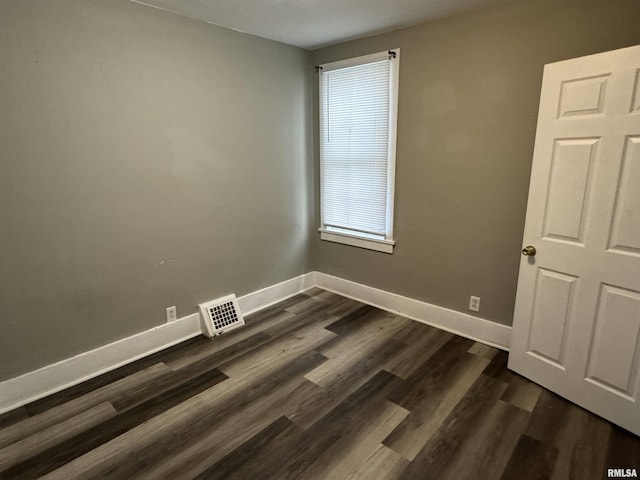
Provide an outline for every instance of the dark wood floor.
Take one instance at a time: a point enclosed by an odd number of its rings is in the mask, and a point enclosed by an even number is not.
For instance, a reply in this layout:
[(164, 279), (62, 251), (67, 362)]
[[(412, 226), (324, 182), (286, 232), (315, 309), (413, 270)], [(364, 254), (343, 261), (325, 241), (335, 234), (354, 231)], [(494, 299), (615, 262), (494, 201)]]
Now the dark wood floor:
[(0, 479), (53, 478), (57, 479), (109, 478), (122, 479), (439, 479), (607, 479), (607, 468), (640, 468), (640, 439), (575, 406), (506, 369), (507, 353), (316, 289), (249, 317), (245, 328), (211, 341), (202, 336), (0, 416)]

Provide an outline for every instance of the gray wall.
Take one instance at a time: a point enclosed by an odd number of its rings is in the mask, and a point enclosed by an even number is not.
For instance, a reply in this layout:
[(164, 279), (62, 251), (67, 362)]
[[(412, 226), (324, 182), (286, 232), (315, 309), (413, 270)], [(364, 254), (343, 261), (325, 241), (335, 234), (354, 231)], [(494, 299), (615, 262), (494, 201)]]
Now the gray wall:
[(2, 259), (0, 263), (0, 381), (163, 323), (167, 306), (177, 305), (179, 317), (195, 312), (197, 303), (232, 292), (241, 295), (308, 271), (306, 248), (312, 213), (311, 178), (310, 54), (306, 51), (224, 29), (125, 1), (31, 0), (0, 0), (0, 206)]
[[(482, 297), (480, 316), (504, 324), (511, 324), (513, 311), (543, 64), (640, 43), (640, 2), (636, 0), (517, 0), (508, 4), (314, 51), (315, 64), (401, 47), (395, 219), (396, 249), (393, 256), (319, 240), (318, 234), (312, 236), (312, 265), (317, 270), (468, 313), (469, 295)], [(316, 150), (316, 181), (319, 174)]]

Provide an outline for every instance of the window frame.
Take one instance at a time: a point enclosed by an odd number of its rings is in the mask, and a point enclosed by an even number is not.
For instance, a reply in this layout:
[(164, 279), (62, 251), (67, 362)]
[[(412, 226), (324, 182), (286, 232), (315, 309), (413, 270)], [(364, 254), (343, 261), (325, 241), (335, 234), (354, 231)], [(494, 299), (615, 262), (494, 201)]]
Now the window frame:
[[(395, 246), (394, 231), (394, 216), (395, 182), (398, 106), (399, 74), (400, 48), (396, 48), (385, 51), (324, 64), (318, 66), (319, 118), (320, 184), (320, 236), (322, 240), (368, 249), (385, 253), (392, 254)], [(324, 177), (323, 128), (324, 124), (322, 75), (326, 72), (379, 61), (385, 59), (390, 59), (389, 100), (389, 134), (387, 160), (387, 185), (386, 218), (386, 230), (384, 238), (377, 239), (365, 234), (359, 234), (354, 231), (347, 232), (338, 230), (334, 230), (325, 223), (323, 208), (324, 202)]]

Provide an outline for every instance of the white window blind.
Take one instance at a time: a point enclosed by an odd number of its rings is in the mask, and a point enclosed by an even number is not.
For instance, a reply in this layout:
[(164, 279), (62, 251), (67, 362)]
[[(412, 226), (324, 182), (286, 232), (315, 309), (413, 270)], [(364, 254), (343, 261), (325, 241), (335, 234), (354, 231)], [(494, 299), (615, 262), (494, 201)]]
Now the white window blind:
[(355, 58), (355, 64), (322, 66), (320, 82), (321, 111), (320, 130), (321, 140), (322, 230), (380, 240), (392, 240), (393, 198), (393, 180), (395, 148), (395, 120), (397, 84), (394, 80), (395, 54), (384, 53), (364, 58), (360, 64)]

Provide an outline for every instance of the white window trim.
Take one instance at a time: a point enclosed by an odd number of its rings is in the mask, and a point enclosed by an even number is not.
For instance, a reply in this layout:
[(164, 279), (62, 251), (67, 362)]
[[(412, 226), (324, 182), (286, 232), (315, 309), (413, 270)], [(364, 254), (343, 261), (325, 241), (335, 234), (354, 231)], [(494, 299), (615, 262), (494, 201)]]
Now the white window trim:
[(319, 229), (322, 240), (378, 251), (385, 253), (392, 254), (394, 249), (395, 243), (393, 232), (394, 219), (395, 179), (396, 145), (397, 141), (397, 120), (399, 80), (399, 70), (400, 48), (390, 50), (320, 65), (319, 85), (319, 126), (323, 125), (322, 107), (323, 102), (322, 81), (322, 72), (368, 63), (387, 58), (394, 52), (395, 58), (391, 65), (390, 81), (389, 126), (390, 139), (388, 149), (388, 172), (387, 211), (386, 215), (387, 225), (386, 238), (378, 240), (365, 237), (352, 233), (335, 232), (325, 228), (322, 197), (323, 187), (323, 151), (322, 140), (320, 140), (320, 209), (321, 225)]
[(333, 242), (382, 252), (392, 254), (396, 242), (392, 240), (379, 240), (367, 238), (352, 234), (331, 231), (320, 227), (321, 239), (324, 240)]

